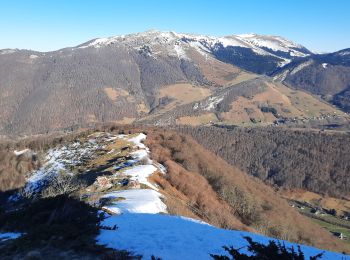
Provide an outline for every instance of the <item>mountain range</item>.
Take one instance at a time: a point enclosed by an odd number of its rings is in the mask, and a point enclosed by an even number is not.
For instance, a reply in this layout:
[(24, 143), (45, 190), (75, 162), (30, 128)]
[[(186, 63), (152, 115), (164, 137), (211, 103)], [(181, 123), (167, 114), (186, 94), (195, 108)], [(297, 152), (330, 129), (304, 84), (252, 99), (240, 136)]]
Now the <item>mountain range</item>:
[(227, 259), (225, 250), (245, 255), (260, 254), (276, 255), (276, 260), (292, 256), (331, 259), (345, 259), (350, 251), (350, 189), (349, 131), (350, 127), (350, 49), (324, 54), (314, 53), (303, 46), (278, 36), (247, 34), (218, 37), (152, 30), (141, 33), (94, 39), (76, 46), (49, 52), (13, 49), (0, 50), (0, 259), (39, 259), (43, 258), (82, 259), (161, 259)]
[[(347, 111), (349, 104), (349, 52), (345, 51), (329, 54), (315, 54), (303, 46), (278, 36), (266, 36), (254, 34), (236, 35), (221, 37), (154, 31), (147, 31), (142, 33), (95, 39), (74, 47), (44, 53), (28, 50), (6, 49), (0, 51), (0, 133), (4, 135), (37, 133), (104, 122), (130, 123), (135, 122), (159, 125), (180, 124), (202, 125), (215, 123), (243, 125), (256, 124), (271, 124), (277, 121), (307, 120), (340, 117), (348, 117), (341, 109)], [(338, 106), (334, 107), (328, 101)]]

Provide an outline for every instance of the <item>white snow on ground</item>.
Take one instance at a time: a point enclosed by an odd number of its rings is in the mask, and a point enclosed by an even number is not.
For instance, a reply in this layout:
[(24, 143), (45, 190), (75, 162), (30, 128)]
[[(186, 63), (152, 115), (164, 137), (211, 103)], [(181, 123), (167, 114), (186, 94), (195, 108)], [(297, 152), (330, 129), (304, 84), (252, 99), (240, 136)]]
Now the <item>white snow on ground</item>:
[(35, 59), (39, 57), (40, 56), (36, 55), (33, 54), (28, 57), (31, 59)]
[(178, 58), (187, 59), (188, 59), (188, 58), (184, 49), (178, 44), (177, 44), (175, 45), (174, 46), (174, 50)]
[(133, 143), (140, 148), (146, 149), (146, 146), (141, 142), (144, 141), (146, 139), (146, 135), (142, 133), (141, 133), (136, 136), (129, 139), (128, 140), (128, 141)]
[(138, 166), (133, 166), (133, 167), (124, 171), (123, 173), (131, 177), (130, 179), (133, 180), (138, 180), (139, 182), (148, 186), (155, 190), (158, 190), (155, 186), (148, 181), (147, 178), (157, 171), (157, 168), (153, 165), (136, 165)]
[[(146, 137), (143, 133), (127, 140), (133, 143), (139, 149), (131, 153), (134, 159), (130, 167), (122, 171), (125, 174), (131, 176), (131, 180), (136, 180), (149, 186), (153, 189), (135, 189), (110, 192), (101, 197), (110, 199), (103, 208), (107, 212), (118, 215), (113, 215), (105, 214), (106, 218), (101, 223), (100, 234), (96, 237), (97, 243), (112, 248), (123, 250), (127, 250), (133, 253), (142, 255), (144, 259), (150, 259), (152, 255), (166, 259), (212, 259), (209, 254), (225, 254), (222, 246), (226, 245), (238, 248), (243, 247), (242, 251), (248, 253), (246, 247), (247, 243), (243, 236), (250, 236), (254, 241), (267, 244), (271, 238), (251, 233), (238, 231), (220, 229), (201, 221), (191, 219), (179, 216), (171, 216), (157, 213), (167, 213), (166, 205), (162, 201), (163, 195), (156, 191), (152, 184), (148, 182), (147, 178), (158, 169), (165, 172), (165, 167), (151, 161), (151, 163), (142, 165), (133, 165), (149, 157), (149, 150), (142, 142)], [(304, 252), (306, 257), (313, 256), (323, 251), (321, 250), (305, 246), (301, 246), (302, 251)], [(342, 255), (337, 253), (325, 252), (324, 259), (342, 259)], [(285, 241), (286, 246), (294, 246), (297, 250), (297, 245)], [(109, 230), (104, 227), (118, 227), (114, 230)]]
[(0, 242), (6, 241), (7, 240), (16, 239), (23, 235), (22, 233), (7, 232), (5, 233), (0, 233)]
[(322, 63), (322, 66), (325, 70), (327, 68), (328, 64), (329, 63)]
[[(109, 227), (117, 226), (117, 230), (101, 230), (97, 238), (98, 244), (102, 244), (115, 249), (124, 249), (142, 255), (144, 259), (150, 259), (152, 255), (166, 259), (212, 259), (209, 254), (224, 254), (223, 246), (225, 245), (237, 248), (245, 247), (240, 251), (248, 253), (246, 247), (247, 243), (242, 236), (250, 236), (254, 241), (267, 244), (270, 238), (251, 233), (238, 231), (220, 229), (206, 224), (180, 217), (160, 214), (124, 214), (119, 216), (111, 216), (105, 219), (102, 224)], [(306, 246), (300, 246), (305, 255), (306, 259), (323, 251), (322, 250)], [(344, 259), (344, 255), (338, 253), (326, 252), (322, 259)], [(289, 242), (285, 242), (287, 248), (293, 245), (296, 250), (298, 246)]]
[(314, 61), (311, 60), (307, 61), (303, 63), (302, 63), (293, 69), (290, 73), (291, 75), (295, 74), (304, 68), (312, 64), (313, 62)]
[(284, 61), (279, 62), (278, 65), (280, 67), (282, 67), (290, 63), (292, 61), (289, 59), (284, 59)]
[(236, 38), (232, 37), (221, 37), (217, 39), (219, 40), (218, 41), (223, 45), (223, 47), (233, 46), (244, 47), (249, 47), (245, 43), (241, 41)]
[[(66, 145), (56, 147), (47, 151), (45, 162), (41, 168), (33, 172), (28, 176), (25, 188), (25, 193), (32, 193), (39, 192), (53, 176), (63, 172), (66, 174), (71, 174), (70, 169), (71, 167), (81, 163), (84, 158), (88, 158), (91, 159), (95, 157), (97, 151), (104, 148), (105, 146), (119, 138), (124, 139), (134, 144), (134, 148), (139, 149), (134, 151), (130, 154), (134, 159), (119, 164), (114, 167), (117, 170), (122, 170), (124, 174), (130, 176), (130, 179), (146, 185), (155, 190), (158, 190), (156, 186), (150, 183), (147, 178), (158, 170), (163, 173), (167, 172), (163, 166), (153, 161), (149, 158), (149, 149), (142, 143), (146, 138), (145, 134), (141, 133), (128, 139), (128, 136), (124, 135), (113, 135), (106, 133), (97, 133), (90, 135), (88, 140), (80, 142), (76, 142)], [(26, 149), (21, 151), (15, 151), (15, 154), (19, 155), (25, 153)], [(136, 165), (141, 163), (143, 165)]]
[(30, 149), (26, 148), (28, 149), (24, 149), (19, 151), (15, 150), (14, 153), (17, 157), (18, 156), (26, 153), (30, 151)]
[[(280, 58), (281, 57), (272, 52), (263, 48), (268, 48), (273, 51), (281, 51), (288, 53), (292, 56), (297, 56), (304, 57), (309, 55), (295, 49), (301, 49), (304, 47), (294, 43), (281, 37), (252, 34), (234, 35), (219, 37), (213, 36), (179, 33), (168, 31), (165, 32), (154, 30), (133, 34), (96, 39), (77, 48), (86, 48), (90, 47), (99, 48), (113, 44), (119, 44), (135, 50), (140, 50), (141, 46), (147, 46), (152, 50), (152, 54), (148, 54), (152, 57), (156, 59), (159, 54), (176, 56), (183, 59), (189, 59), (186, 54), (186, 50), (191, 47), (196, 49), (201, 54), (206, 57), (212, 53), (212, 51), (221, 45), (225, 48), (229, 46), (248, 48), (259, 55), (268, 55)], [(287, 63), (289, 59), (285, 59), (283, 63)]]
[[(133, 189), (131, 190), (117, 191), (109, 193), (103, 196), (103, 198), (124, 198), (123, 200), (112, 202), (111, 205), (105, 206), (103, 208), (115, 214), (128, 213), (144, 213), (155, 214), (160, 212), (165, 213), (167, 212), (166, 205), (161, 201), (162, 195), (156, 191), (149, 189)], [(104, 223), (101, 224), (105, 225)]]
[(290, 71), (286, 70), (284, 71), (281, 73), (280, 73), (273, 77), (274, 80), (278, 80), (282, 81), (285, 80), (285, 79), (287, 76), (289, 72)]
[(84, 157), (89, 158), (93, 158), (98, 150), (104, 148), (108, 144), (112, 142), (118, 138), (122, 138), (125, 136), (112, 135), (108, 133), (98, 133), (88, 137), (91, 138), (86, 141), (80, 142), (76, 142), (66, 145), (56, 147), (49, 150), (46, 155), (45, 162), (41, 168), (37, 170), (32, 172), (27, 179), (27, 182), (25, 188), (25, 192), (39, 192), (42, 188), (52, 176), (56, 175), (63, 172), (67, 174), (72, 174), (69, 170), (71, 166), (74, 166), (78, 164), (82, 161)]
[(294, 49), (295, 48), (302, 48), (303, 46), (296, 44), (291, 41), (290, 41), (278, 36), (269, 36), (253, 34), (244, 34), (236, 36), (246, 42), (248, 42), (258, 47), (263, 47), (268, 48), (274, 51), (280, 51), (288, 53), (292, 56), (304, 57), (309, 55), (307, 55)]
[(206, 105), (204, 109), (209, 111), (210, 110), (215, 108), (224, 98), (222, 97), (209, 97), (209, 101), (208, 105)]
[(135, 159), (139, 160), (139, 161), (144, 159), (148, 159), (148, 151), (144, 149), (143, 150), (139, 150), (132, 152), (131, 151), (131, 156)]

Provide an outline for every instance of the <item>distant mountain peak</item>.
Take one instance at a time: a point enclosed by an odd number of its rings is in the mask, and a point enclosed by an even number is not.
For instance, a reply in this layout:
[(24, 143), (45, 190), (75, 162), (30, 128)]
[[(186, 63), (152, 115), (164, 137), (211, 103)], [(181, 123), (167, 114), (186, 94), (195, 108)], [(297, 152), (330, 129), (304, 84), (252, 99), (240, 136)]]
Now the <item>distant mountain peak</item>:
[[(313, 53), (303, 46), (279, 36), (260, 35), (253, 33), (236, 35), (222, 36), (213, 36), (196, 34), (180, 33), (173, 31), (162, 31), (153, 29), (143, 32), (104, 38), (98, 38), (78, 46), (78, 48), (86, 48), (91, 47), (98, 48), (114, 44), (120, 44), (129, 47), (139, 49), (142, 45), (156, 46), (160, 46), (173, 53), (180, 53), (184, 54), (188, 48), (196, 48), (199, 52), (211, 53), (220, 46), (225, 48), (230, 47), (235, 47), (246, 48), (251, 50), (258, 55), (273, 56), (285, 61), (280, 63), (283, 64), (289, 63), (291, 57), (305, 57)], [(186, 55), (182, 55), (184, 59)]]

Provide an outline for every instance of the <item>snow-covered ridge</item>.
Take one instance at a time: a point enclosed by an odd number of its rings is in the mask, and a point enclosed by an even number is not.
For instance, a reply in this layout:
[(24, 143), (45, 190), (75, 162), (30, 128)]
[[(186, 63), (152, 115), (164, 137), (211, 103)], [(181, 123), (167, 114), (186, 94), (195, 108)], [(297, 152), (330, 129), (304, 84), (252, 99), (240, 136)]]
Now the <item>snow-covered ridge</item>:
[(260, 55), (266, 55), (277, 56), (273, 53), (271, 53), (264, 48), (270, 49), (273, 51), (278, 51), (285, 52), (291, 56), (304, 57), (309, 55), (299, 50), (304, 48), (304, 47), (278, 36), (268, 36), (253, 34), (248, 34), (224, 36), (220, 37), (216, 36), (199, 35), (193, 34), (178, 33), (171, 31), (165, 32), (154, 30), (144, 32), (133, 34), (123, 35), (105, 38), (99, 38), (79, 46), (78, 48), (86, 48), (90, 47), (99, 48), (115, 44), (120, 44), (129, 48), (133, 48), (139, 50), (143, 46), (148, 46), (154, 53), (165, 53), (176, 56), (180, 58), (187, 58), (186, 51), (191, 47), (196, 49), (203, 54), (209, 54), (214, 50), (220, 46), (226, 47), (230, 46), (248, 48)]
[(298, 44), (279, 36), (272, 36), (252, 34), (243, 34), (241, 35), (235, 36), (258, 47), (264, 47), (270, 49), (274, 51), (281, 51), (287, 53), (289, 53), (291, 56), (304, 57), (309, 55), (295, 49), (301, 49), (305, 48), (302, 45)]
[[(101, 174), (95, 181), (99, 193), (101, 198), (107, 198), (112, 201), (107, 205), (102, 205), (102, 209), (115, 214), (120, 214), (125, 212), (152, 213), (166, 212), (166, 207), (161, 199), (165, 198), (158, 191), (158, 187), (149, 181), (149, 177), (157, 172), (165, 174), (166, 170), (164, 166), (150, 159), (150, 149), (143, 143), (147, 137), (143, 133), (132, 135), (116, 135), (100, 132), (102, 133), (95, 133), (87, 137), (68, 144), (60, 145), (47, 151), (44, 159), (45, 161), (41, 168), (28, 174), (27, 182), (24, 190), (26, 194), (39, 194), (48, 184), (51, 180), (55, 180), (55, 176), (64, 175), (74, 176), (72, 169), (95, 159), (100, 159), (101, 153), (111, 156), (107, 158), (114, 158), (119, 156), (122, 151), (111, 148), (118, 141), (124, 144), (131, 151), (125, 154), (125, 158), (131, 158), (124, 161), (116, 161), (113, 167), (115, 173), (111, 176)], [(100, 189), (102, 179), (108, 184), (103, 184), (105, 189), (109, 189), (113, 187), (112, 182), (119, 180), (133, 184), (132, 190), (125, 190), (128, 186), (122, 186), (115, 190), (108, 192)], [(25, 149), (21, 151), (13, 151), (18, 156), (27, 153), (31, 150)], [(91, 188), (88, 187), (85, 195), (88, 197), (94, 192), (90, 192)], [(20, 195), (11, 198), (18, 199)]]
[[(267, 244), (270, 238), (251, 233), (217, 228), (204, 222), (180, 216), (167, 215), (166, 194), (162, 194), (162, 190), (149, 177), (156, 173), (167, 174), (165, 167), (151, 159), (151, 151), (144, 142), (147, 137), (144, 133), (129, 135), (115, 135), (102, 132), (98, 132), (78, 139), (70, 143), (57, 146), (46, 152), (46, 161), (40, 169), (31, 173), (28, 177), (27, 188), (38, 192), (49, 178), (63, 171), (67, 174), (76, 174), (69, 170), (78, 165), (84, 164), (84, 160), (97, 162), (110, 162), (108, 175), (100, 172), (94, 184), (80, 190), (82, 200), (103, 210), (105, 218), (100, 222), (100, 232), (96, 239), (97, 243), (111, 248), (127, 250), (134, 253), (143, 255), (143, 259), (150, 259), (152, 255), (166, 259), (211, 259), (210, 254), (224, 254), (223, 245), (241, 248), (243, 252), (247, 252), (246, 247), (247, 243), (242, 236), (250, 236), (254, 241)], [(305, 246), (300, 246), (306, 257), (318, 254), (323, 250)], [(0, 242), (21, 237), (21, 233), (0, 233)], [(342, 259), (342, 255), (337, 253), (325, 252), (324, 259)], [(120, 180), (132, 182), (134, 186), (128, 184), (120, 186)], [(296, 245), (285, 241), (287, 246)], [(215, 103), (216, 99), (209, 99)], [(23, 154), (23, 150), (16, 153)]]

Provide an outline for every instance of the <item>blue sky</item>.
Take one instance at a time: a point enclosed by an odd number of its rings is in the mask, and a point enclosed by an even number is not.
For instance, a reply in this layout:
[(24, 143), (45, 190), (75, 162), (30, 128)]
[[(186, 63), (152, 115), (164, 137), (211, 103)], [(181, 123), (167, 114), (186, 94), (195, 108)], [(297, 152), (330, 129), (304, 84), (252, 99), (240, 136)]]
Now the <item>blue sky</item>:
[(9, 48), (23, 48), (44, 51), (54, 50), (69, 46), (74, 46), (94, 38), (111, 36), (143, 31), (151, 29), (170, 30), (181, 32), (215, 35), (223, 35), (249, 33), (280, 35), (302, 44), (313, 51), (333, 51), (350, 47), (350, 0), (204, 0), (176, 0), (171, 1), (161, 0), (69, 0), (0, 0), (0, 49)]

